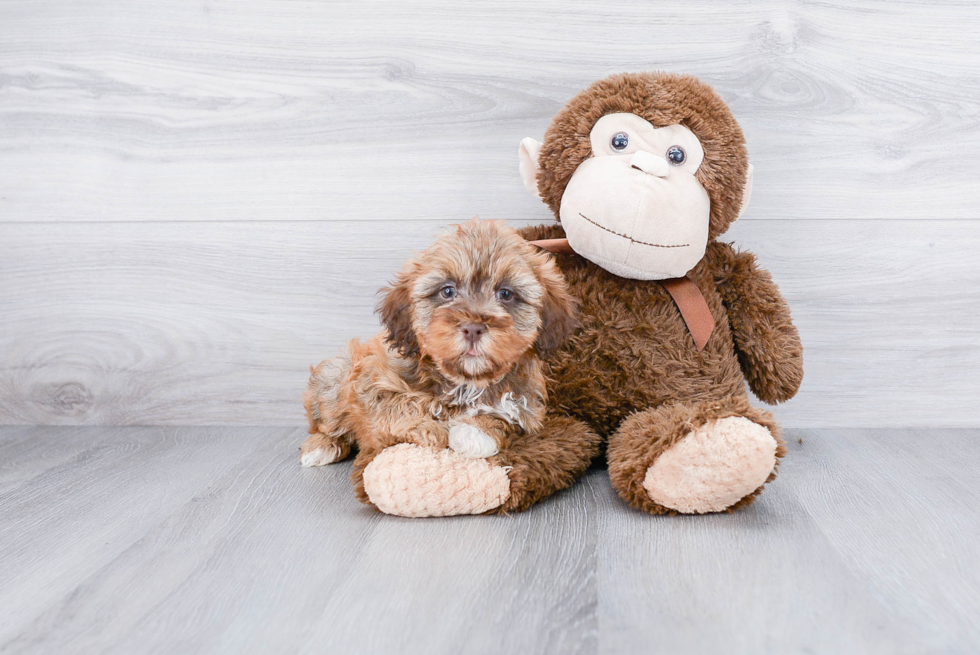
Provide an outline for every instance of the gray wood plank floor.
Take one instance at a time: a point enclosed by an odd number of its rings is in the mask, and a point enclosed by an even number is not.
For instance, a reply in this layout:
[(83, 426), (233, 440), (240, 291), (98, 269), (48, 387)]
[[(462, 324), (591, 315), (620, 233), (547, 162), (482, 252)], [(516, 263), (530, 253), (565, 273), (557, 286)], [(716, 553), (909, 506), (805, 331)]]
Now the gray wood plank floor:
[(300, 469), (295, 458), (303, 431), (289, 428), (0, 428), (0, 652), (54, 652), (607, 653), (626, 652), (709, 653), (976, 652), (980, 647), (980, 430), (795, 430), (780, 477), (752, 508), (732, 516), (652, 517), (632, 511), (615, 496), (603, 469), (594, 469), (574, 488), (520, 516), (411, 520), (384, 516), (356, 503), (348, 479), (350, 463), (314, 470)]

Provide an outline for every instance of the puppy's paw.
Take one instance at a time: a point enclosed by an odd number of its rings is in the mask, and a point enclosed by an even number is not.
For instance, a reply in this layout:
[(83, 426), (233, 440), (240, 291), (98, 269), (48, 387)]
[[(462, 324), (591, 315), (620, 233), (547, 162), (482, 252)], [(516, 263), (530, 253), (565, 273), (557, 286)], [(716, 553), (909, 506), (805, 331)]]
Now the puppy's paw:
[(404, 441), (406, 443), (412, 443), (419, 446), (443, 449), (448, 446), (448, 435), (445, 422), (433, 421), (423, 421), (408, 432)]
[(466, 457), (476, 459), (490, 457), (498, 453), (498, 446), (492, 437), (473, 425), (462, 423), (450, 425), (449, 436), (449, 448), (457, 453)]
[(321, 466), (334, 463), (340, 459), (341, 452), (339, 447), (335, 446), (329, 446), (325, 448), (318, 448), (315, 450), (301, 454), (301, 466), (306, 467), (312, 467)]
[(305, 441), (301, 447), (300, 459), (302, 467), (315, 467), (334, 463), (343, 459), (349, 454), (338, 441), (321, 434), (313, 434)]

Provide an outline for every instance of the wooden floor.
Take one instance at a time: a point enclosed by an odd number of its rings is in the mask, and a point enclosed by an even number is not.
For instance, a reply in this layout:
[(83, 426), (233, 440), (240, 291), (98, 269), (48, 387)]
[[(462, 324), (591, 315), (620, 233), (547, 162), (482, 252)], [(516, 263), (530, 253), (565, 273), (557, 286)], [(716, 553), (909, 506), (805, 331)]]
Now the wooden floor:
[(604, 470), (595, 469), (573, 489), (519, 516), (417, 520), (387, 517), (354, 501), (347, 463), (316, 470), (301, 469), (296, 461), (302, 430), (288, 428), (0, 428), (0, 652), (135, 652), (524, 653), (865, 653), (978, 652), (980, 642), (980, 430), (796, 430), (780, 477), (752, 508), (732, 516), (652, 517), (628, 509), (612, 491)]

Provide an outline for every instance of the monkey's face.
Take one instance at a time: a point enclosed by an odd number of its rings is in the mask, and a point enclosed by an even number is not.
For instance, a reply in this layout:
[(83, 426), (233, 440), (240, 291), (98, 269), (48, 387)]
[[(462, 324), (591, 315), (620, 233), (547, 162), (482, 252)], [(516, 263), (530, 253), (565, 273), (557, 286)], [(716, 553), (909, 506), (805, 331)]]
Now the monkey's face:
[(590, 138), (593, 156), (582, 163), (571, 177), (561, 200), (560, 217), (571, 247), (579, 254), (613, 273), (627, 278), (651, 280), (684, 276), (703, 257), (707, 243), (710, 213), (710, 197), (695, 176), (704, 156), (702, 145), (691, 130), (680, 125), (657, 128), (635, 114), (620, 113), (603, 116), (592, 128)]
[(558, 113), (547, 130), (545, 144), (530, 138), (523, 139), (519, 152), (520, 169), (525, 185), (550, 207), (562, 223), (571, 249), (612, 273), (631, 279), (653, 280), (684, 276), (703, 258), (708, 241), (723, 233), (743, 210), (750, 196), (752, 175), (742, 133), (726, 104), (709, 86), (692, 77), (665, 73), (635, 73), (612, 76), (596, 82), (576, 96)]

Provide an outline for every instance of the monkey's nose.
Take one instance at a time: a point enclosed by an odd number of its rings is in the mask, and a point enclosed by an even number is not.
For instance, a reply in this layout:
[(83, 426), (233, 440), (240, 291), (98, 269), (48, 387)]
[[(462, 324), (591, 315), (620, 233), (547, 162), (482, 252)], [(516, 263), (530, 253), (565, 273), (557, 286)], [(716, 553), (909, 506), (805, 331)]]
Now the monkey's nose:
[(465, 339), (472, 344), (476, 344), (486, 332), (487, 328), (485, 324), (473, 322), (462, 324), (461, 330)]
[(669, 172), (669, 166), (665, 158), (656, 156), (646, 151), (638, 150), (632, 156), (630, 162), (631, 167), (645, 173), (660, 177), (666, 177)]

